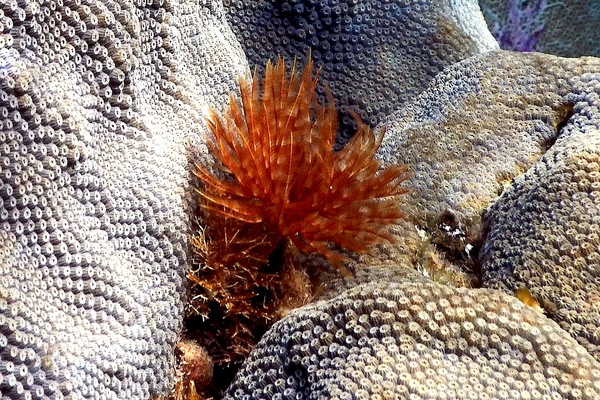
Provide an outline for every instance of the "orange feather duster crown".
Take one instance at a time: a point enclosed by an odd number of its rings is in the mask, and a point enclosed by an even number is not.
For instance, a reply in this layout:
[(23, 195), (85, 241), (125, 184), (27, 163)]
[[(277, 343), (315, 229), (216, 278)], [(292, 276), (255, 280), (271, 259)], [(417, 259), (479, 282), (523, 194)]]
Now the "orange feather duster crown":
[(199, 164), (195, 173), (205, 185), (197, 191), (202, 197), (201, 205), (205, 211), (227, 219), (234, 219), (241, 223), (261, 224), (282, 241), (286, 240), (304, 253), (319, 252), (336, 265), (345, 258), (331, 247), (331, 243), (355, 252), (368, 252), (371, 245), (393, 240), (387, 227), (403, 217), (397, 197), (408, 190), (398, 185), (407, 178), (406, 166), (393, 166), (383, 169), (374, 157), (382, 139), (382, 134), (376, 135), (354, 114), (359, 130), (341, 151), (334, 153), (333, 148), (337, 130), (337, 113), (330, 90), (326, 106), (318, 103), (316, 93), (317, 78), (312, 76), (313, 61), (308, 61), (302, 73), (293, 68), (288, 80), (282, 58), (274, 65), (268, 62), (262, 91), (256, 71), (251, 83), (244, 80), (240, 81), (241, 103), (231, 94), (228, 111), (221, 117), (213, 110), (208, 119), (208, 125), (214, 138), (207, 138), (207, 142), (223, 173), (216, 176)]

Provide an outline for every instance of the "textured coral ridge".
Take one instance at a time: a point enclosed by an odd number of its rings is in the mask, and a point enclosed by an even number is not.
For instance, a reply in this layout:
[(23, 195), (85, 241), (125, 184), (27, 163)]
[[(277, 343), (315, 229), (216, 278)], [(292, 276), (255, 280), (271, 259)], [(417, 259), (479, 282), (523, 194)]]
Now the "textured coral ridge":
[(425, 226), (429, 222), (439, 220), (441, 214), (449, 210), (475, 237), (481, 228), (481, 213), (514, 178), (530, 168), (548, 149), (558, 136), (559, 130), (567, 121), (571, 114), (575, 94), (584, 95), (593, 91), (594, 82), (587, 81), (586, 73), (600, 74), (600, 61), (594, 58), (568, 59), (538, 53), (526, 54), (507, 52), (492, 52), (469, 58), (453, 65), (437, 76), (430, 87), (409, 104), (385, 121), (387, 133), (380, 149), (380, 156), (388, 163), (407, 163), (413, 175), (404, 185), (412, 189), (403, 199), (403, 206), (416, 223)]
[(202, 128), (198, 109), (205, 101), (217, 105), (233, 87), (233, 78), (245, 72), (243, 55), (222, 19), (222, 10), (193, 2), (104, 1), (0, 1), (0, 316), (0, 392), (3, 398), (116, 398), (141, 399), (170, 390), (174, 366), (173, 348), (181, 329), (183, 281), (187, 242), (186, 188), (190, 177), (186, 148)]
[(480, 255), (483, 273), (483, 285), (513, 292), (518, 287), (527, 287), (549, 317), (555, 320), (593, 355), (600, 361), (600, 117), (597, 113), (600, 75), (594, 74), (581, 81), (578, 86), (592, 90), (571, 96), (574, 106), (574, 115), (550, 150), (526, 173), (518, 178), (486, 214), (488, 236)]
[[(402, 206), (414, 225), (418, 226), (429, 242), (426, 248), (410, 255), (410, 250), (424, 240), (411, 225), (397, 232), (402, 246), (391, 252), (402, 263), (411, 263), (421, 269), (430, 271), (429, 276), (440, 281), (448, 281), (465, 286), (455, 278), (441, 269), (478, 269), (476, 254), (482, 240), (482, 214), (511, 183), (513, 179), (532, 167), (557, 139), (562, 128), (570, 123), (576, 96), (592, 96), (595, 82), (588, 77), (600, 74), (600, 62), (594, 58), (568, 59), (537, 53), (524, 54), (504, 51), (487, 53), (468, 58), (449, 67), (434, 79), (431, 86), (412, 102), (387, 118), (383, 124), (387, 132), (378, 154), (385, 163), (409, 164), (412, 175), (404, 184), (411, 191), (403, 197)], [(466, 281), (477, 281), (479, 277), (472, 273)], [(584, 113), (590, 113), (594, 109), (588, 108)]]
[(297, 310), (274, 326), (257, 346), (226, 395), (227, 399), (409, 399), (594, 399), (600, 397), (600, 365), (562, 329), (515, 298), (487, 289), (457, 289), (430, 282), (376, 282), (359, 285), (327, 301), (321, 301)]
[(360, 0), (308, 0), (304, 1), (224, 0), (227, 18), (246, 52), (251, 68), (258, 67), (262, 71), (268, 60), (281, 56), (290, 61), (297, 57), (302, 60), (309, 50), (317, 67), (321, 68), (320, 81), (331, 88), (339, 108), (342, 142), (355, 132), (356, 126), (349, 111), (357, 111), (367, 125), (374, 127), (385, 117), (422, 91), (434, 76), (453, 63), (480, 52), (498, 49), (497, 45), (487, 28), (476, 1), (429, 0)]

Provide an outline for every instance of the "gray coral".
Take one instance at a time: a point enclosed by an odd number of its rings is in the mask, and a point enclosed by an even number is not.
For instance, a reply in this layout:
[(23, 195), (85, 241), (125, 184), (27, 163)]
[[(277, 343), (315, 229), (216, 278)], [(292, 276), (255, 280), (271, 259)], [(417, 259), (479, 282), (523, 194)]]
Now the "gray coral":
[(435, 75), (451, 64), (474, 54), (497, 49), (497, 44), (485, 26), (485, 21), (475, 1), (421, 0), (371, 0), (358, 2), (349, 0), (274, 1), (266, 0), (225, 0), (227, 17), (237, 37), (244, 47), (251, 67), (262, 70), (268, 59), (275, 60), (279, 54), (289, 61), (295, 58), (304, 59), (309, 51), (317, 67), (321, 67), (320, 80), (331, 87), (338, 106), (343, 143), (356, 129), (350, 111), (358, 112), (365, 122), (372, 126), (377, 125), (382, 119), (423, 90)]
[(410, 165), (413, 176), (404, 185), (412, 190), (404, 200), (405, 208), (417, 223), (425, 226), (427, 221), (437, 221), (444, 212), (450, 211), (476, 237), (480, 229), (481, 213), (514, 178), (530, 168), (543, 155), (558, 136), (559, 128), (570, 118), (573, 94), (592, 90), (592, 83), (582, 83), (587, 73), (600, 73), (600, 62), (596, 59), (567, 59), (537, 53), (523, 54), (502, 51), (473, 56), (450, 67), (436, 77), (430, 87), (417, 97), (415, 101), (389, 117), (385, 122), (386, 135), (380, 151), (381, 157), (388, 163), (404, 163)]
[(237, 76), (245, 71), (241, 50), (223, 19), (223, 10), (214, 4), (130, 1), (95, 2), (89, 6), (78, 1), (48, 2), (7, 0), (0, 5), (1, 32), (0, 61), (0, 277), (0, 390), (3, 398), (114, 398), (143, 399), (169, 391), (175, 369), (173, 348), (182, 328), (184, 276), (187, 261), (189, 148), (203, 128), (202, 112), (207, 103), (218, 105), (234, 87)]
[[(412, 102), (387, 118), (383, 125), (387, 133), (380, 149), (380, 157), (387, 163), (408, 164), (413, 175), (403, 184), (411, 191), (402, 198), (402, 206), (419, 232), (409, 225), (397, 230), (400, 245), (387, 251), (401, 261), (423, 269), (446, 270), (464, 269), (475, 272), (478, 268), (477, 249), (482, 241), (482, 214), (511, 183), (514, 178), (531, 168), (555, 141), (573, 113), (573, 96), (588, 93), (595, 87), (587, 76), (600, 73), (600, 62), (595, 58), (568, 59), (536, 53), (527, 54), (499, 51), (473, 56), (451, 66), (437, 76), (429, 87)], [(471, 284), (478, 278), (455, 278), (442, 271), (432, 273), (437, 280), (463, 285)]]

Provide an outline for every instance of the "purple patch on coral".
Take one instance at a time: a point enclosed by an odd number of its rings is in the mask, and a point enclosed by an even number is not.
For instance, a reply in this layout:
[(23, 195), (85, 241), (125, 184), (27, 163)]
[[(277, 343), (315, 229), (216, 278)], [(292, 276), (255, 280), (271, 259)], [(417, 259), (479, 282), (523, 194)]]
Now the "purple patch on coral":
[(533, 1), (523, 0), (509, 0), (508, 18), (504, 26), (496, 25), (493, 30), (494, 37), (498, 40), (500, 47), (504, 49), (525, 52), (535, 50), (538, 43), (545, 31), (545, 23), (542, 17), (543, 12), (549, 7), (547, 0), (537, 0)]

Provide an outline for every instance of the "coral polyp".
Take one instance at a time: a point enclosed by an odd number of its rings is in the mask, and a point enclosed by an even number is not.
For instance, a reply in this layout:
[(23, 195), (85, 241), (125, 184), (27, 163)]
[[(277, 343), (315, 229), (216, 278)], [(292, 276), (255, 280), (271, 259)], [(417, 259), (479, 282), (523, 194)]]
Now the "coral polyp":
[(312, 75), (313, 63), (308, 60), (303, 71), (297, 71), (294, 65), (288, 80), (284, 63), (281, 58), (274, 64), (268, 62), (262, 91), (256, 71), (252, 82), (240, 81), (241, 103), (231, 94), (228, 111), (221, 117), (214, 110), (207, 121), (214, 138), (206, 140), (222, 170), (217, 176), (210, 173), (205, 167), (198, 165), (196, 173), (205, 186), (197, 190), (203, 199), (202, 204), (204, 209), (222, 216), (253, 224), (262, 224), (278, 234), (280, 238), (304, 253), (321, 253), (337, 266), (344, 258), (331, 244), (356, 252), (368, 252), (371, 245), (393, 240), (387, 227), (402, 218), (403, 214), (399, 207), (397, 196), (407, 191), (398, 184), (406, 178), (406, 166), (394, 166), (383, 169), (374, 157), (383, 135), (377, 135), (355, 115), (359, 128), (349, 143), (339, 152), (332, 151), (338, 126), (336, 108), (329, 90), (327, 105), (319, 104), (316, 94), (317, 77)]

